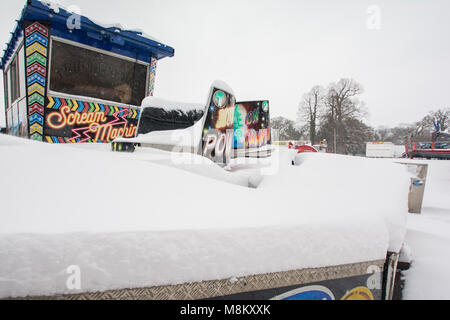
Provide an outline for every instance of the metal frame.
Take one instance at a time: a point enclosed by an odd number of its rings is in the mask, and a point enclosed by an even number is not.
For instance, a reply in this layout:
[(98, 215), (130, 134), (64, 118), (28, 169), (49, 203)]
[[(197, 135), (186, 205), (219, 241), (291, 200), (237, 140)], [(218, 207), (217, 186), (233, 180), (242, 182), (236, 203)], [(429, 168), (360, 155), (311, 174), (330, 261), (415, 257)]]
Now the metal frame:
[(77, 100), (81, 100), (89, 102), (99, 103), (119, 106), (124, 107), (131, 107), (137, 109), (141, 108), (138, 106), (111, 101), (90, 97), (80, 96), (76, 95), (72, 95), (65, 93), (54, 91), (50, 89), (51, 85), (51, 68), (53, 52), (53, 40), (58, 41), (66, 44), (107, 55), (116, 58), (124, 60), (146, 66), (146, 86), (145, 96), (147, 96), (149, 91), (148, 85), (149, 79), (149, 72), (150, 64), (142, 61), (113, 53), (90, 46), (89, 46), (59, 37), (51, 36), (50, 39), (49, 53), (48, 64), (48, 83), (47, 96), (54, 96), (60, 98), (67, 98)]

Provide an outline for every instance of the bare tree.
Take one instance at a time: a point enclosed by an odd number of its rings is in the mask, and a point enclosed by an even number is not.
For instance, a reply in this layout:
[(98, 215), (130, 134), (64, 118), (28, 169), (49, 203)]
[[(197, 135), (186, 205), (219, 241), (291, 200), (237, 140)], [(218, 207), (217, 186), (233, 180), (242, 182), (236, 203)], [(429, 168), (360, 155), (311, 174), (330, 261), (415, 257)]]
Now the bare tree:
[(272, 130), (278, 130), (279, 134), (279, 139), (282, 141), (293, 140), (297, 140), (301, 139), (302, 135), (302, 132), (297, 129), (295, 125), (295, 121), (282, 117), (277, 117), (271, 120), (271, 124)]
[(435, 112), (431, 112), (430, 115), (436, 122), (440, 124), (440, 127), (441, 131), (445, 131), (444, 132), (448, 130), (450, 126), (450, 108), (443, 108), (445, 109), (441, 109)]
[(345, 154), (347, 153), (346, 147), (347, 143), (345, 135), (345, 121), (349, 119), (357, 119), (362, 118), (363, 110), (360, 103), (356, 98), (356, 97), (364, 92), (362, 86), (352, 79), (341, 79), (338, 83), (333, 83), (329, 86), (328, 93), (326, 100), (327, 112), (327, 118), (331, 123), (334, 131), (335, 141), (336, 141), (335, 152)]
[(320, 86), (314, 86), (308, 93), (304, 95), (300, 104), (298, 114), (300, 123), (307, 123), (304, 127), (305, 131), (308, 131), (309, 133), (310, 140), (313, 145), (317, 142), (318, 121), (323, 109), (325, 101), (325, 89)]

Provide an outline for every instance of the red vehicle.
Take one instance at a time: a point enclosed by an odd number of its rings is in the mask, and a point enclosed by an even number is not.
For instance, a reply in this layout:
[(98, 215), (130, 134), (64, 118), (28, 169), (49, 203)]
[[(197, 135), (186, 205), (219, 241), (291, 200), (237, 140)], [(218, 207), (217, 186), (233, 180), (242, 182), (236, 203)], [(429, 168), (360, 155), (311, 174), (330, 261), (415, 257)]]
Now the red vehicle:
[(306, 145), (298, 146), (294, 146), (292, 142), (289, 142), (289, 149), (293, 149), (297, 150), (299, 154), (304, 153), (315, 153), (319, 152), (317, 149), (311, 146)]

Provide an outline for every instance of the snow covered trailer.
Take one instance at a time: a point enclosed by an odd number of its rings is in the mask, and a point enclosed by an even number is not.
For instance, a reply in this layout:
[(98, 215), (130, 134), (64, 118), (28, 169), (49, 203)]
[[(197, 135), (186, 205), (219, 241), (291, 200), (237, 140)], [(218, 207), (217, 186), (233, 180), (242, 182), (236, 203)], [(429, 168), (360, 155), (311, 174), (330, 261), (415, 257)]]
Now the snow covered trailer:
[(4, 75), (5, 105), (7, 124), (7, 133), (11, 135), (51, 143), (107, 143), (119, 137), (132, 137), (136, 135), (141, 103), (144, 98), (153, 94), (158, 59), (174, 56), (174, 49), (147, 36), (140, 32), (127, 30), (114, 26), (103, 26), (86, 17), (70, 12), (52, 3), (36, 0), (28, 0), (1, 60), (1, 67)]
[(321, 268), (307, 269), (256, 275), (231, 279), (212, 281), (207, 281), (174, 285), (132, 289), (114, 290), (102, 292), (50, 296), (38, 296), (22, 298), (28, 300), (248, 300), (364, 300), (368, 301), (375, 300), (381, 300), (385, 297), (382, 288), (383, 275), (381, 272), (385, 266), (385, 260), (335, 266)]

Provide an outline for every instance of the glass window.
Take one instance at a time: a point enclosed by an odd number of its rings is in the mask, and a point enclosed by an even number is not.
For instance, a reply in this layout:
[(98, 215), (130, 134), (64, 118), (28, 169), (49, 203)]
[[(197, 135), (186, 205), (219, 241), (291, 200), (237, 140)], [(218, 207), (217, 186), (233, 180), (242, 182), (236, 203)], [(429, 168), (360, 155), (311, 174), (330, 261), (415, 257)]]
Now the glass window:
[(25, 59), (24, 55), (25, 55), (24, 51), (24, 47), (22, 46), (23, 47), (19, 50), (18, 57), (18, 64), (19, 78), (18, 76), (19, 82), (19, 86), (20, 96), (21, 98), (26, 96), (26, 88), (25, 69)]
[(8, 80), (8, 72), (5, 72), (4, 75), (4, 79), (3, 77), (4, 83), (4, 94), (5, 106), (5, 110), (8, 110), (9, 108), (9, 97)]
[(28, 137), (28, 128), (27, 109), (27, 104), (26, 99), (22, 99), (19, 103), (19, 115), (18, 113), (19, 121), (19, 136), (24, 138)]
[(18, 66), (17, 55), (12, 62), (9, 69), (10, 75), (11, 96), (11, 103), (17, 100), (20, 96), (20, 95), (19, 73)]
[(10, 111), (12, 114), (12, 130), (10, 134), (17, 136), (19, 135), (19, 116), (18, 109), (18, 105), (16, 102), (16, 105), (15, 103)]
[(147, 66), (141, 64), (104, 54), (99, 52), (75, 46), (54, 40), (52, 48), (50, 87), (51, 91), (73, 95), (96, 98), (131, 105), (140, 106), (146, 94)]
[(7, 133), (10, 134), (12, 133), (12, 125), (13, 121), (12, 116), (12, 109), (11, 109), (7, 111)]

